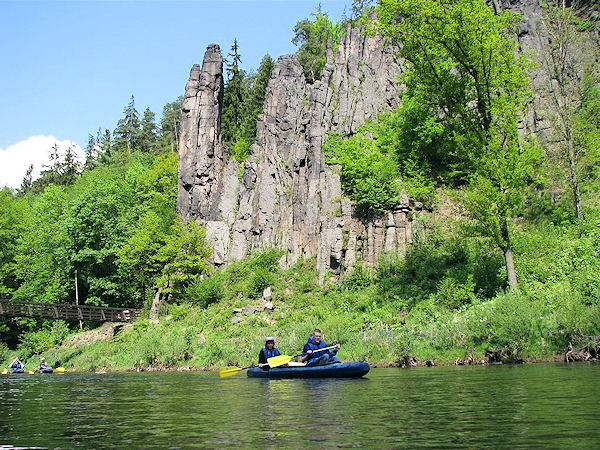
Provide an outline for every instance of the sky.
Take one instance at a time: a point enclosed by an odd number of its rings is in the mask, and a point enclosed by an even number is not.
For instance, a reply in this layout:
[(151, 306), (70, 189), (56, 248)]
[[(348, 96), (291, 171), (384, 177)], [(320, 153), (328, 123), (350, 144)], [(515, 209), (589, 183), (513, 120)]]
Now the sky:
[(266, 53), (275, 59), (282, 55), (297, 52), (297, 47), (291, 42), (295, 23), (312, 15), (319, 6), (336, 22), (351, 11), (352, 0), (275, 0), (265, 1), (243, 0), (198, 0), (176, 1), (159, 0), (99, 1), (14, 1), (0, 0), (0, 186), (18, 187), (30, 164), (34, 164), (34, 174), (38, 174), (47, 160), (48, 151), (55, 143), (63, 152), (69, 145), (77, 150), (82, 157), (89, 134), (96, 135), (99, 128), (114, 130), (132, 96), (140, 114), (149, 106), (159, 122), (163, 106), (182, 95), (193, 63), (201, 63), (209, 43), (218, 43), (224, 55), (228, 53), (235, 37), (238, 41), (243, 70), (255, 70)]

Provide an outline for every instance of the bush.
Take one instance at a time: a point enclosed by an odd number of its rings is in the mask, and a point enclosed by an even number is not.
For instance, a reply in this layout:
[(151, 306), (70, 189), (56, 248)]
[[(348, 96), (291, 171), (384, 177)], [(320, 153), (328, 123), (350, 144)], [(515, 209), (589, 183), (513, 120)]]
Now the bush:
[(204, 308), (213, 303), (219, 302), (225, 297), (224, 278), (221, 272), (216, 273), (196, 280), (186, 289), (184, 297), (185, 300)]

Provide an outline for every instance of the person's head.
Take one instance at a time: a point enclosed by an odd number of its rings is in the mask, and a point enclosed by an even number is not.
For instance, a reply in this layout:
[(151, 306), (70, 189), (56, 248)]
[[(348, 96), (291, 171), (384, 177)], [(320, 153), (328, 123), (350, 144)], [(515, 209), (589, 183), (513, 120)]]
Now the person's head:
[(43, 357), (41, 357), (41, 362), (45, 362), (45, 358)]
[(274, 347), (274, 337), (270, 336), (269, 336), (265, 338), (265, 344), (266, 348), (271, 349)]
[(322, 338), (322, 333), (320, 329), (316, 328), (313, 332), (312, 334), (313, 336), (313, 341), (317, 344), (319, 344)]

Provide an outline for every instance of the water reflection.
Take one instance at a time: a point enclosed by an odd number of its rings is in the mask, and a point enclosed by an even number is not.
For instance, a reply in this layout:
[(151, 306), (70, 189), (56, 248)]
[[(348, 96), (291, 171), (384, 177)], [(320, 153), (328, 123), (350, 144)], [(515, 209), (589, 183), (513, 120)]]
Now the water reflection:
[(284, 380), (249, 379), (242, 374), (221, 380), (215, 373), (157, 373), (34, 375), (5, 375), (0, 378), (0, 400), (4, 408), (0, 420), (0, 445), (63, 447), (112, 447), (116, 446), (197, 447), (380, 447), (419, 446), (501, 447), (518, 446), (545, 447), (598, 447), (600, 443), (598, 404), (600, 400), (599, 366), (529, 365), (517, 366), (426, 368), (409, 370), (375, 369), (364, 379)]

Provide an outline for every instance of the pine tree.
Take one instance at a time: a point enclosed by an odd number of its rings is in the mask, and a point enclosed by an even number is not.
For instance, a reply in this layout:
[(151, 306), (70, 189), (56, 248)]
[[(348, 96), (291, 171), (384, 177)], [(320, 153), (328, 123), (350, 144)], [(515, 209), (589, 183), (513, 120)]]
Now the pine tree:
[(148, 107), (144, 112), (143, 117), (141, 122), (140, 139), (140, 150), (143, 152), (150, 152), (156, 147), (157, 143), (157, 127), (155, 121), (155, 114)]
[(115, 139), (114, 146), (119, 150), (127, 150), (128, 153), (138, 148), (141, 138), (141, 126), (139, 118), (139, 114), (135, 107), (135, 102), (133, 94), (130, 100), (130, 102), (124, 110), (124, 118), (120, 119), (113, 133)]
[(223, 103), (221, 119), (221, 133), (223, 142), (231, 148), (233, 147), (241, 136), (241, 132), (244, 113), (244, 104), (245, 92), (244, 84), (245, 72), (238, 67), (242, 61), (239, 52), (239, 47), (236, 38), (231, 48), (231, 53), (228, 54), (227, 69), (228, 81), (224, 90)]

